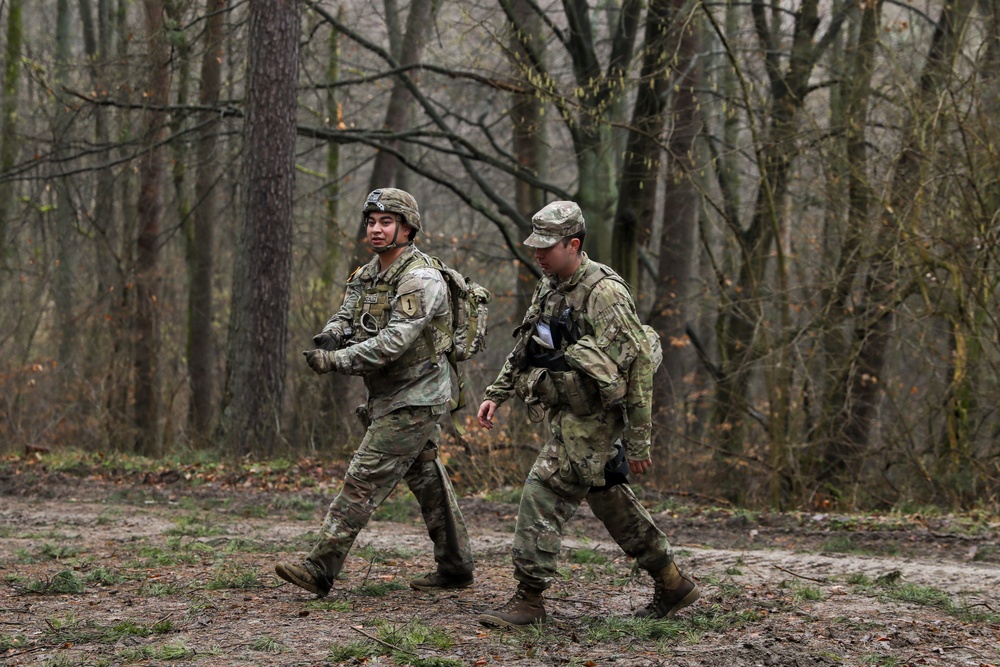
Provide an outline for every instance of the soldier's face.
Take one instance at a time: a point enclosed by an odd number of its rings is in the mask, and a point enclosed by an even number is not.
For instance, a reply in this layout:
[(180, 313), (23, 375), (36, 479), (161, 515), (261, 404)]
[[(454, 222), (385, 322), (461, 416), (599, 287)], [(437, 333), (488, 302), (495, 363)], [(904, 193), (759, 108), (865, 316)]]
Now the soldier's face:
[[(386, 212), (375, 212), (368, 215), (366, 222), (366, 233), (369, 244), (374, 248), (383, 247), (393, 242), (394, 237), (397, 242), (407, 241), (409, 237), (409, 226), (399, 222), (397, 214)], [(399, 228), (397, 237), (397, 225)]]
[(579, 239), (571, 239), (568, 243), (558, 242), (554, 245), (547, 248), (536, 248), (534, 252), (535, 260), (545, 273), (563, 278), (568, 278), (572, 276), (580, 265), (581, 258), (579, 252), (580, 243)]

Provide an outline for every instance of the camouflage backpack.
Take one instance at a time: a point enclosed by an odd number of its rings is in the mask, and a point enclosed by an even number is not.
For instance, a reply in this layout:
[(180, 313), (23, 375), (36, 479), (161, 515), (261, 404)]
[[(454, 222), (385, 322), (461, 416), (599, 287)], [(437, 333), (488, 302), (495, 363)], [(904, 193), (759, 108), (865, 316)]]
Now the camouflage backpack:
[(452, 345), (448, 358), (454, 363), (469, 360), (486, 346), (488, 305), (492, 299), (491, 293), (483, 286), (467, 278), (435, 257), (430, 257), (430, 265), (441, 273), (448, 288), (451, 321), (444, 325), (438, 320), (433, 320), (431, 324), (451, 339)]
[[(452, 420), (457, 432), (464, 436), (464, 430), (454, 414), (466, 405), (465, 388), (465, 379), (457, 364), (470, 359), (486, 346), (488, 305), (492, 299), (491, 293), (483, 286), (467, 278), (435, 257), (424, 255), (428, 262), (414, 261), (406, 271), (426, 265), (437, 269), (443, 277), (448, 289), (450, 318), (434, 318), (430, 325), (447, 336), (452, 341), (447, 357), (457, 379), (458, 393), (451, 406)], [(424, 335), (430, 349), (434, 350), (433, 335), (429, 327), (424, 329)]]

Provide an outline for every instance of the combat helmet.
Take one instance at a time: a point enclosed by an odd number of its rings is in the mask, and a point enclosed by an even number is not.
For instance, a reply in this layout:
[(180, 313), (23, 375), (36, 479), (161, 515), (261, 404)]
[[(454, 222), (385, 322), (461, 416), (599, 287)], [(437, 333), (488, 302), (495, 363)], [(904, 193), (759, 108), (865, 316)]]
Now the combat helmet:
[(368, 213), (375, 211), (390, 212), (402, 216), (404, 222), (415, 230), (421, 230), (420, 216), (417, 203), (414, 197), (406, 191), (395, 188), (381, 188), (372, 191), (368, 196), (362, 210), (362, 222), (365, 222)]

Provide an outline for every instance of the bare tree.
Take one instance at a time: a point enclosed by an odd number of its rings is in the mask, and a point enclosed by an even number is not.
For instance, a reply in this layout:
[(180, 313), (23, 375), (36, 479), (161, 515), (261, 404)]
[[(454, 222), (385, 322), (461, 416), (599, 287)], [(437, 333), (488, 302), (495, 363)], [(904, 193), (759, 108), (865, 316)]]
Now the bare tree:
[(148, 89), (150, 106), (145, 115), (144, 140), (148, 149), (140, 164), (140, 184), (137, 212), (140, 228), (137, 243), (135, 288), (136, 292), (135, 342), (135, 402), (136, 452), (157, 457), (161, 452), (159, 353), (160, 339), (159, 304), (161, 281), (159, 269), (160, 236), (164, 205), (163, 200), (165, 165), (163, 140), (168, 126), (161, 110), (168, 105), (171, 73), (169, 60), (170, 53), (165, 32), (163, 4), (158, 0), (144, 0), (143, 4), (151, 64), (151, 77)]
[(206, 0), (206, 18), (199, 93), (199, 103), (204, 109), (197, 117), (198, 121), (195, 202), (189, 235), (188, 262), (190, 277), (188, 296), (189, 311), (187, 345), (191, 392), (189, 415), (193, 439), (203, 442), (209, 437), (214, 410), (214, 335), (212, 330), (213, 310), (213, 277), (214, 255), (213, 246), (218, 208), (215, 186), (218, 176), (217, 132), (220, 118), (211, 109), (219, 103), (221, 84), (222, 48), (221, 40), (227, 0)]
[(299, 59), (300, 7), (296, 0), (261, 0), (250, 5), (248, 96), (244, 135), (245, 148), (244, 177), (246, 200), (243, 224), (240, 233), (233, 280), (233, 299), (230, 313), (226, 378), (220, 422), (225, 448), (233, 454), (274, 451), (281, 432), (285, 378), (287, 367), (288, 313), (290, 287), (295, 138), (296, 134), (296, 89)]

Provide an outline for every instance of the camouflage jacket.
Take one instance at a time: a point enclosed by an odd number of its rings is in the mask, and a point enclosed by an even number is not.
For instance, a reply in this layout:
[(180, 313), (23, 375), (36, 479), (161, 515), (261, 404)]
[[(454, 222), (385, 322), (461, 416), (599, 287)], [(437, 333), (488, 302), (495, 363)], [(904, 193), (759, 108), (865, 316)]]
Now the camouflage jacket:
[[(485, 398), (501, 404), (514, 395), (519, 378), (532, 372), (531, 360), (525, 361), (524, 346), (536, 332), (538, 320), (555, 321), (566, 309), (568, 304), (580, 304), (579, 311), (572, 316), (580, 334), (579, 345), (569, 345), (566, 349), (567, 358), (577, 348), (588, 342), (590, 350), (600, 350), (615, 368), (576, 366), (593, 381), (586, 385), (588, 393), (598, 393), (598, 380), (605, 381), (617, 370), (623, 376), (622, 399), (619, 404), (608, 405), (593, 395), (588, 398), (594, 410), (616, 410), (624, 412), (626, 427), (622, 438), (629, 443), (628, 457), (634, 460), (648, 459), (651, 434), (651, 410), (653, 365), (650, 346), (636, 312), (632, 297), (626, 284), (610, 268), (590, 260), (584, 252), (581, 264), (573, 276), (565, 280), (546, 275), (539, 283), (522, 323), (514, 333), (518, 340), (514, 349), (508, 356), (496, 380), (485, 392)], [(564, 394), (560, 390), (554, 404), (545, 407), (566, 409)], [(593, 276), (597, 272), (604, 273), (603, 277)]]
[(415, 406), (433, 406), (441, 413), (446, 412), (452, 389), (449, 364), (445, 355), (451, 340), (431, 324), (435, 319), (450, 318), (447, 286), (440, 272), (430, 266), (430, 258), (410, 245), (385, 271), (381, 271), (378, 257), (357, 270), (349, 279), (342, 306), (322, 330), (346, 340), (347, 346), (331, 355), (335, 372), (363, 376), (368, 392), (370, 417), (376, 419), (402, 407)]

